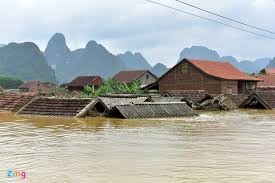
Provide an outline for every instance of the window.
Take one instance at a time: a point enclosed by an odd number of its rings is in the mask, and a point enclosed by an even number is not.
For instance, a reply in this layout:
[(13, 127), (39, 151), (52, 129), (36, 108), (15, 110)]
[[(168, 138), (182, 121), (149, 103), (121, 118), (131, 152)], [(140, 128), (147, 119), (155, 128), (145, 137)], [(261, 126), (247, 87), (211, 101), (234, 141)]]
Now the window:
[(145, 78), (146, 76), (146, 79), (149, 79), (150, 75), (149, 77), (149, 74), (146, 74)]
[(227, 94), (233, 94), (233, 90), (232, 87), (227, 87)]
[(182, 75), (183, 74), (187, 74), (188, 72), (188, 63), (184, 63), (181, 68)]

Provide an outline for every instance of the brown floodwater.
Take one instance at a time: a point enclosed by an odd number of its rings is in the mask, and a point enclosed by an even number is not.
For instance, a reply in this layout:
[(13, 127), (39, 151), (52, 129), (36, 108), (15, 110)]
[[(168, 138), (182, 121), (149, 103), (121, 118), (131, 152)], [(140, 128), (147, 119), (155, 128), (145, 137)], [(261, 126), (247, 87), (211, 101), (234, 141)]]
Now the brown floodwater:
[[(151, 183), (214, 182), (275, 182), (275, 111), (254, 111), (212, 112), (204, 112), (198, 117), (185, 119), (124, 120), (100, 118), (80, 119), (32, 118), (20, 117), (7, 113), (0, 113), (0, 182), (5, 182), (82, 183)], [(27, 177), (24, 181), (18, 177), (6, 177), (9, 169), (16, 171), (26, 172)]]

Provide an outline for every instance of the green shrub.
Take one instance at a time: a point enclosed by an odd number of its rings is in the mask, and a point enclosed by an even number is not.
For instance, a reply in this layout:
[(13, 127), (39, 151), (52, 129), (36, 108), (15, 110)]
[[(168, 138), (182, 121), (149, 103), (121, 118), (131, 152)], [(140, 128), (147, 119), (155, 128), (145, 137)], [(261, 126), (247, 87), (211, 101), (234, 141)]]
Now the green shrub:
[(23, 81), (17, 78), (8, 76), (0, 76), (0, 86), (1, 86), (5, 89), (18, 89), (19, 86), (23, 84)]

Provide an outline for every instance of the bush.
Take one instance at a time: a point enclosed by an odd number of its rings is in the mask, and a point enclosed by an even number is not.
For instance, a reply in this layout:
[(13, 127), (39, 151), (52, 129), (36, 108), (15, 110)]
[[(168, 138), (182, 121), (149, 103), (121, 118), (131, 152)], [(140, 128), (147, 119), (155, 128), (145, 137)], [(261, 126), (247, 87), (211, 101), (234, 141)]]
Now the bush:
[(14, 77), (4, 76), (0, 76), (0, 86), (1, 86), (5, 89), (18, 89), (19, 86), (23, 84), (23, 81), (19, 79)]
[(104, 81), (100, 87), (101, 88), (96, 89), (95, 87), (85, 86), (83, 91), (80, 93), (80, 97), (93, 97), (105, 95), (110, 94), (143, 94), (144, 92), (141, 88), (141, 84), (139, 81), (135, 81), (130, 84), (123, 83), (119, 83), (117, 82), (113, 79), (109, 79), (105, 81)]
[(62, 87), (56, 87), (53, 91), (54, 96), (59, 97), (66, 97), (66, 98), (70, 96), (68, 90), (66, 88)]

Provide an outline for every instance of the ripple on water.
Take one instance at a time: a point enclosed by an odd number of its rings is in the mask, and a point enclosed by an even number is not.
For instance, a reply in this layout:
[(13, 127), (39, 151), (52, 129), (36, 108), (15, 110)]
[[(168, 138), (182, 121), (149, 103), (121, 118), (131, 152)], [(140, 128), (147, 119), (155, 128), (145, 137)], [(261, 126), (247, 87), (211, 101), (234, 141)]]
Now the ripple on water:
[[(89, 119), (22, 118), (6, 113), (0, 113), (0, 165), (0, 172), (4, 172), (9, 168), (27, 171), (29, 182), (166, 182), (272, 182), (275, 178), (274, 174), (275, 160), (275, 116), (273, 111), (234, 111), (232, 112), (203, 112), (199, 117), (182, 119), (121, 120), (101, 118)], [(0, 181), (6, 179), (0, 176)]]

